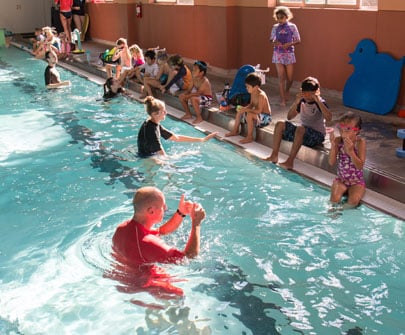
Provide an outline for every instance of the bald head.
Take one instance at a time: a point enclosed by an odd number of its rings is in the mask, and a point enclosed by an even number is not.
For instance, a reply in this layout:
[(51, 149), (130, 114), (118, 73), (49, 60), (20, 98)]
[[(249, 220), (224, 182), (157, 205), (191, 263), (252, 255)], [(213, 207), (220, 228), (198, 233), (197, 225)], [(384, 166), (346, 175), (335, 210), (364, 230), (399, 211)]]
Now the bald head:
[(134, 212), (141, 212), (151, 206), (161, 206), (164, 201), (164, 196), (162, 192), (158, 188), (154, 187), (143, 187), (138, 189), (134, 196), (133, 201)]

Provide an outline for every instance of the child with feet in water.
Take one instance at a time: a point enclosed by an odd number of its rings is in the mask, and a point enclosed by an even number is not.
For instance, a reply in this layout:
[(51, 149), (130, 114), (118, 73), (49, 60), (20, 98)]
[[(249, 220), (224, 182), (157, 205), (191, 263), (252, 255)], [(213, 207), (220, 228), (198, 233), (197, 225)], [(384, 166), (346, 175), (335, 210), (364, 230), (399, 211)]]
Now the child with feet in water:
[(330, 135), (331, 149), (329, 155), (329, 163), (332, 167), (337, 161), (337, 177), (332, 184), (330, 200), (333, 203), (339, 203), (346, 192), (348, 194), (347, 207), (356, 207), (364, 195), (366, 186), (363, 173), (363, 169), (365, 161), (366, 151), (366, 143), (364, 138), (359, 137), (362, 122), (361, 117), (357, 116), (351, 112), (346, 112), (339, 120), (337, 126), (341, 136), (335, 137), (333, 131)]

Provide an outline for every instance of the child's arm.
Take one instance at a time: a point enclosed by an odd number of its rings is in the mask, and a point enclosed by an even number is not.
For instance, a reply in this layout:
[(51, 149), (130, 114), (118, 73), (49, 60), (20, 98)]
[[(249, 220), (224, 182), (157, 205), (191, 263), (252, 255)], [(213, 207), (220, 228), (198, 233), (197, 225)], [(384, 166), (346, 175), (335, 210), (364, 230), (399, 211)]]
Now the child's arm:
[(349, 155), (353, 163), (356, 167), (358, 169), (363, 169), (364, 163), (365, 163), (366, 149), (366, 143), (364, 139), (362, 138), (357, 139), (356, 142), (358, 153), (356, 154), (354, 149), (355, 147), (355, 143), (353, 143), (350, 139), (346, 138), (344, 139), (343, 140), (346, 153)]
[(326, 121), (331, 121), (332, 119), (332, 114), (329, 109), (324, 103), (321, 99), (319, 90), (315, 93), (314, 97), (315, 101), (316, 102), (324, 117)]
[(179, 69), (179, 70), (170, 82), (163, 87), (164, 89), (164, 91), (168, 91), (172, 85), (178, 81), (178, 80), (186, 75), (186, 70), (184, 66), (183, 67)]
[(298, 93), (294, 102), (290, 107), (290, 108), (287, 115), (287, 120), (290, 120), (294, 118), (298, 115), (297, 109), (299, 105), (300, 104), (303, 97), (302, 92), (301, 92), (299, 93)]
[(340, 136), (336, 138), (335, 137), (333, 132), (331, 132), (329, 136), (330, 136), (331, 149), (329, 153), (328, 162), (330, 166), (332, 166), (336, 163), (337, 159), (338, 147), (338, 143), (340, 143), (341, 139), (341, 137)]
[(205, 142), (213, 138), (217, 135), (217, 132), (214, 132), (202, 138), (186, 136), (173, 134), (169, 139), (170, 140), (176, 142)]
[[(250, 108), (246, 111), (249, 113), (253, 113), (258, 115), (264, 113), (272, 114), (271, 113), (271, 109), (268, 100), (267, 95), (263, 92), (258, 95), (258, 100), (257, 104), (253, 107)], [(252, 103), (249, 105), (253, 105)]]

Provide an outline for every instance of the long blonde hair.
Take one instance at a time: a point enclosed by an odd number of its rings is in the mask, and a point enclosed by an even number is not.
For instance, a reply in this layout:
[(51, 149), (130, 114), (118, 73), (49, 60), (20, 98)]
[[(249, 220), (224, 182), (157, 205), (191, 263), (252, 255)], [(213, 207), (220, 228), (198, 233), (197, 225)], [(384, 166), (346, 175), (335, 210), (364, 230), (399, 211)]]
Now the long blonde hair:
[[(134, 44), (129, 47), (129, 50), (131, 54), (131, 56), (134, 56), (135, 54), (136, 58), (136, 59), (140, 59), (144, 60), (144, 57), (142, 49), (136, 44)], [(134, 58), (135, 60), (135, 57), (133, 57)]]

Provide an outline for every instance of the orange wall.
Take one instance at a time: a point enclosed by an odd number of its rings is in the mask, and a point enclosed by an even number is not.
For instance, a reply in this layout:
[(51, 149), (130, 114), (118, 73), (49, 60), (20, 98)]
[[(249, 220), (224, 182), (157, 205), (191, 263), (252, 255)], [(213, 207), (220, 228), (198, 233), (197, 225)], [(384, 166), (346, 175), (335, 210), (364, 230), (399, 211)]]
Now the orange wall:
[[(93, 39), (113, 41), (122, 36), (128, 38), (129, 43), (136, 43), (145, 48), (159, 46), (167, 48), (169, 53), (178, 53), (187, 58), (206, 60), (210, 65), (226, 69), (236, 69), (245, 64), (261, 64), (262, 68), (270, 66), (272, 76), (276, 76), (276, 69), (271, 63), (272, 49), (268, 39), (274, 21), (272, 17), (273, 8), (227, 6), (186, 6), (142, 4), (143, 18), (135, 18), (135, 4), (87, 4), (90, 17), (90, 34)], [(294, 16), (293, 22), (297, 24), (301, 35), (302, 43), (296, 47), (296, 62), (294, 79), (298, 81), (309, 75), (317, 76), (323, 87), (341, 91), (347, 79), (354, 70), (353, 66), (349, 64), (350, 58), (348, 54), (354, 50), (358, 42), (364, 38), (370, 38), (375, 41), (380, 52), (386, 52), (398, 59), (405, 56), (405, 43), (403, 23), (405, 22), (405, 11), (373, 11), (334, 9), (292, 8)], [(405, 107), (405, 69), (404, 72), (398, 104)]]

